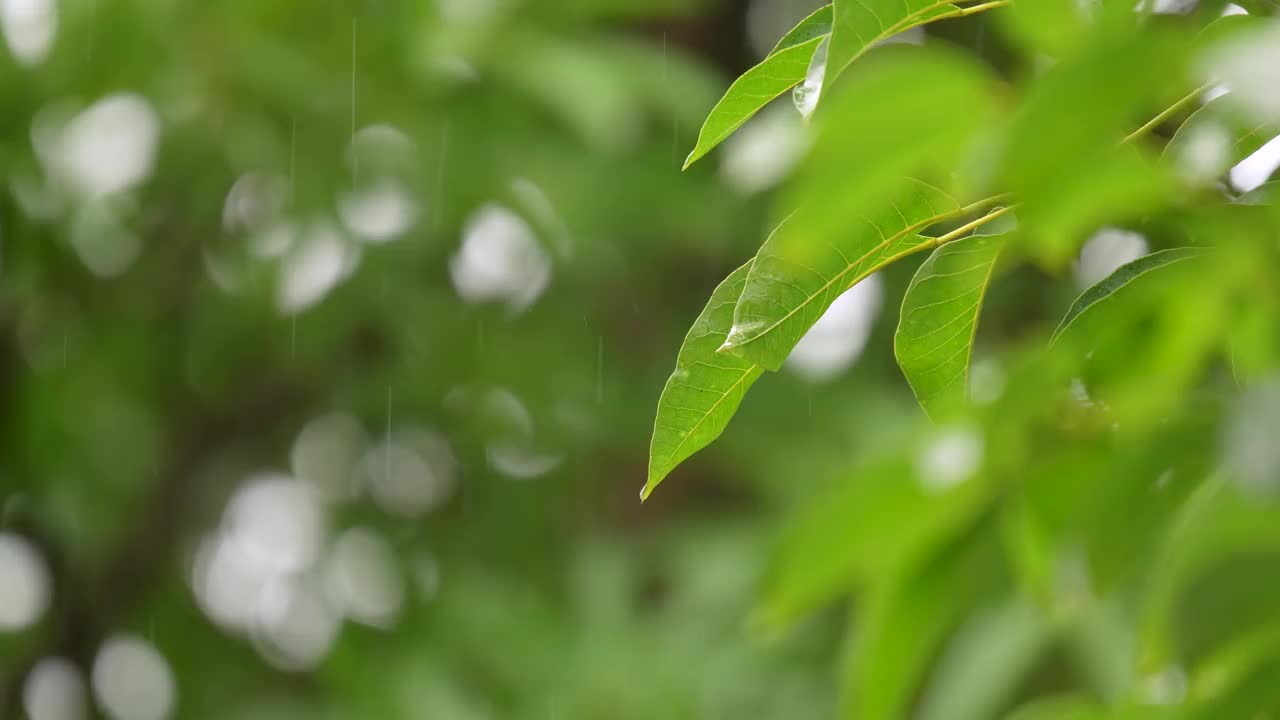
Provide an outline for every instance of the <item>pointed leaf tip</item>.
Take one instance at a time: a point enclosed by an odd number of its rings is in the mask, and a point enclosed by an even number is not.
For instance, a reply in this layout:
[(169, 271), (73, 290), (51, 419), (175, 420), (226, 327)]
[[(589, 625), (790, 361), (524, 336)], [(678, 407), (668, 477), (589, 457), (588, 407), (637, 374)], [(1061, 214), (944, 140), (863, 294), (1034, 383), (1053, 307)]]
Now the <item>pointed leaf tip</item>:
[(680, 463), (715, 440), (728, 424), (748, 390), (763, 371), (753, 364), (728, 355), (717, 355), (715, 351), (725, 339), (731, 326), (734, 307), (752, 263), (748, 263), (733, 272), (716, 288), (703, 311), (692, 326), (679, 352), (675, 370), (669, 378), (659, 401), (649, 459), (648, 483), (641, 497), (646, 497)]

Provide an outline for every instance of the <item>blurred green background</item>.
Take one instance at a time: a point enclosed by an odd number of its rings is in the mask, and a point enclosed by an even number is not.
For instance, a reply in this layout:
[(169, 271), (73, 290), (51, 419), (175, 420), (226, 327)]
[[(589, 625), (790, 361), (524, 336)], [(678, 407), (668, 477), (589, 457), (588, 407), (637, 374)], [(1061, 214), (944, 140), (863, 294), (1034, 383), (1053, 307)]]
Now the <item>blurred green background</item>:
[[(444, 719), (835, 718), (847, 614), (830, 608), (780, 630), (754, 614), (782, 520), (834, 476), (916, 432), (922, 416), (892, 357), (896, 305), (917, 262), (892, 267), (846, 295), (795, 352), (783, 373), (758, 386), (725, 436), (640, 504), (655, 404), (685, 332), (717, 282), (752, 255), (767, 232), (769, 197), (808, 142), (806, 125), (785, 96), (706, 160), (680, 173), (704, 116), (730, 81), (819, 3), (800, 0), (219, 0), (0, 0), (0, 423), (0, 718), (439, 718)], [(1076, 671), (1057, 653), (1036, 661), (1048, 631), (1028, 617), (1027, 593), (1003, 595), (957, 638), (1007, 640), (968, 660), (961, 649), (942, 679), (964, 687), (963, 666), (1026, 675), (1023, 697), (1069, 687), (1094, 668), (1097, 688), (1113, 683), (1111, 604), (1088, 605)], [(1039, 267), (1018, 267), (990, 297), (989, 346), (1058, 318), (1077, 292), (1151, 247), (1132, 227), (1100, 233), (1054, 284)], [(1035, 465), (1046, 479), (1145, 472), (1214, 432), (1183, 418), (1161, 438), (1084, 439)], [(983, 15), (928, 29), (1015, 77), (1037, 60)], [(1040, 532), (990, 521), (934, 562), (948, 568), (993, 536)], [(1071, 543), (1060, 557), (1013, 560), (1049, 564), (1068, 589), (1047, 604), (1060, 610), (1084, 564)], [(933, 710), (932, 718), (980, 717), (1010, 704), (1011, 690), (964, 711)], [(1006, 376), (998, 364), (979, 362), (975, 375), (997, 398)], [(1025, 502), (1055, 509), (1068, 502), (1048, 491)], [(1133, 452), (1079, 459), (1114, 441)], [(1271, 598), (1274, 582), (1240, 592)], [(1257, 412), (1274, 419), (1274, 395)]]
[[(819, 469), (852, 451), (862, 417), (840, 401), (869, 391), (895, 412), (914, 413), (905, 384), (888, 378), (885, 324), (864, 367), (819, 385), (796, 374), (755, 397), (736, 433), (645, 506), (638, 503), (654, 406), (683, 334), (712, 286), (758, 244), (765, 212), (759, 201), (799, 148), (799, 116), (785, 107), (731, 158), (681, 175), (679, 167), (705, 114), (733, 74), (755, 61), (812, 3), (679, 0), (372, 0), (365, 2), (6, 0), (0, 6), (7, 47), (0, 54), (0, 244), (0, 595), (10, 594), (15, 621), (0, 632), (0, 716), (78, 717), (679, 718), (824, 716), (834, 708), (833, 622), (778, 639), (748, 634), (746, 621), (778, 503), (803, 492)], [(758, 441), (765, 429), (795, 436), (767, 452)], [(87, 715), (60, 709), (81, 686)]]

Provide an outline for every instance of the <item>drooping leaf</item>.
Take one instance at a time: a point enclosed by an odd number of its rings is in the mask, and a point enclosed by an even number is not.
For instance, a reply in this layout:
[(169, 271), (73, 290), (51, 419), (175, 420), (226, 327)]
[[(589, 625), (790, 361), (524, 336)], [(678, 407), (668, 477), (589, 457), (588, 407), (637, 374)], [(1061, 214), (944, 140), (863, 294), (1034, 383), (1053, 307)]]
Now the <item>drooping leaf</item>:
[(648, 476), (642, 495), (644, 499), (681, 462), (716, 439), (736, 412), (747, 390), (763, 371), (747, 361), (717, 353), (731, 323), (734, 304), (740, 294), (752, 262), (748, 262), (729, 275), (714, 291), (706, 307), (694, 322), (679, 351), (675, 371), (667, 382), (659, 401), (651, 445)]
[(941, 246), (921, 265), (905, 294), (894, 344), (896, 357), (919, 402), (927, 412), (947, 399), (964, 393), (980, 313), (992, 273), (1005, 241), (1003, 236), (976, 235)]
[[(966, 212), (952, 196), (936, 187), (910, 178), (949, 168), (965, 153), (994, 111), (989, 72), (951, 51), (925, 48), (892, 48), (876, 55), (851, 79), (848, 89), (824, 114), (817, 144), (784, 202), (797, 210), (759, 253), (735, 312), (734, 329), (724, 349), (772, 371), (778, 369), (797, 342), (841, 293), (878, 267), (925, 247), (918, 233), (934, 223)], [(938, 110), (964, 106), (965, 112), (939, 123)]]
[(934, 0), (835, 0), (831, 42), (828, 51), (827, 66), (823, 84), (823, 95), (844, 70), (875, 44), (902, 31), (952, 14), (959, 9), (953, 4)]
[(815, 52), (830, 31), (832, 14), (831, 7), (827, 6), (810, 15), (785, 36), (764, 60), (747, 71), (734, 82), (710, 112), (701, 129), (695, 146), (683, 164), (686, 169), (713, 149), (765, 106), (804, 79)]
[(843, 689), (843, 716), (860, 720), (892, 720), (903, 716), (933, 658), (960, 620), (999, 586), (999, 552), (989, 536), (979, 535), (942, 549), (927, 562), (910, 567), (870, 589), (864, 602), (858, 604), (858, 619), (852, 628)]
[(1052, 336), (1051, 343), (1056, 342), (1079, 318), (1097, 305), (1106, 301), (1119, 291), (1145, 274), (1182, 262), (1202, 257), (1212, 252), (1209, 248), (1186, 247), (1164, 250), (1152, 253), (1120, 267), (1109, 276), (1080, 295), (1071, 306)]

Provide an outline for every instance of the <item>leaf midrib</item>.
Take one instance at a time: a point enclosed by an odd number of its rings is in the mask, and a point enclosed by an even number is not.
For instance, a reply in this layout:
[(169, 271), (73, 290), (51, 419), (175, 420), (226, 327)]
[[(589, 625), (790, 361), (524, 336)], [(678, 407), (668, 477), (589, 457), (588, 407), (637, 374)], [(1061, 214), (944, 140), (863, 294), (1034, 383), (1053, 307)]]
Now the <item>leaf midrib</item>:
[[(893, 35), (910, 29), (919, 23), (915, 22), (923, 15), (948, 5), (953, 5), (958, 0), (941, 0), (919, 10), (913, 12), (888, 27), (884, 28), (869, 41), (864, 43), (845, 63), (832, 74), (831, 68), (827, 68), (827, 73), (824, 77), (824, 89), (828, 87), (850, 66), (879, 42)], [(836, 26), (833, 14), (833, 35)], [(862, 40), (861, 36), (856, 36), (858, 40)]]
[[(827, 290), (837, 281), (847, 276), (850, 271), (868, 258), (909, 234), (913, 233), (930, 225), (967, 214), (989, 203), (991, 199), (986, 199), (954, 211), (933, 216), (909, 226), (903, 230), (884, 240), (830, 279), (795, 307), (769, 326), (743, 341), (730, 345), (728, 339), (716, 352), (724, 352), (746, 346), (771, 333)], [(877, 269), (900, 258), (939, 243), (937, 239), (925, 238), (925, 242), (918, 246), (913, 247), (907, 252), (894, 256), (871, 268), (868, 272), (873, 272)]]
[[(710, 417), (723, 401), (754, 371), (759, 370), (760, 366), (753, 364), (748, 368), (744, 369), (740, 377), (731, 384), (702, 415), (696, 423), (681, 437), (680, 441), (671, 452), (666, 454), (664, 464), (669, 463), (671, 458), (676, 456), (686, 443), (696, 432), (709, 416)], [(642, 500), (649, 494), (655, 485), (651, 475)]]

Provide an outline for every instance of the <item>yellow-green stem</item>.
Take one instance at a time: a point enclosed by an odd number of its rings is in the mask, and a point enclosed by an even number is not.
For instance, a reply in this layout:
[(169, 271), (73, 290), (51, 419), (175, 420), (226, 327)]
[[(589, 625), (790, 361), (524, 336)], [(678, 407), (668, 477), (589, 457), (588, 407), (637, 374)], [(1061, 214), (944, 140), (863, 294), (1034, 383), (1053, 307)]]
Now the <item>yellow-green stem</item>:
[(1121, 144), (1128, 143), (1144, 135), (1160, 125), (1195, 100), (1204, 92), (1210, 88), (1213, 84), (1207, 84), (1198, 88), (1169, 107), (1123, 139)]

